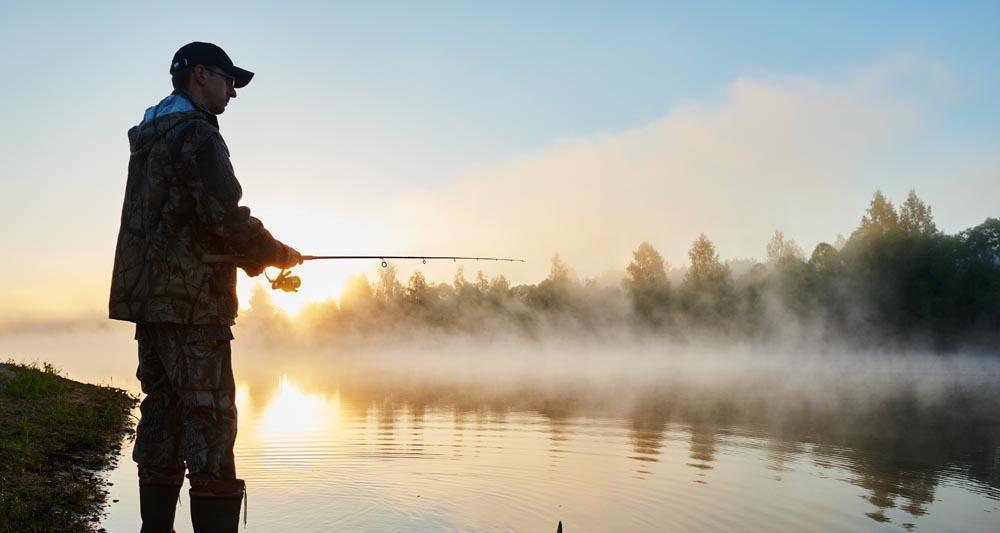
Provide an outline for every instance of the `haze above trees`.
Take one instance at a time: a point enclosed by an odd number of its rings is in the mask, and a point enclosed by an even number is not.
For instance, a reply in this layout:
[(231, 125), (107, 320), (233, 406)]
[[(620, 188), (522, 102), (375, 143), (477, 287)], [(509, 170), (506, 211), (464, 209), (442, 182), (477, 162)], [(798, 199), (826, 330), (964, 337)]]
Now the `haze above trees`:
[[(315, 304), (304, 311), (298, 328), (314, 334), (373, 336), (421, 331), (485, 335), (511, 334), (536, 337), (557, 332), (572, 335), (601, 335), (612, 331), (664, 336), (679, 341), (703, 339), (758, 342), (781, 341), (845, 345), (857, 348), (893, 348), (919, 345), (942, 352), (972, 347), (996, 351), (1000, 342), (1000, 219), (994, 218), (952, 236), (938, 231), (930, 208), (912, 190), (898, 209), (878, 190), (849, 238), (839, 236), (834, 243), (818, 243), (807, 258), (801, 248), (778, 229), (763, 249), (765, 262), (722, 261), (708, 235), (698, 235), (688, 252), (690, 262), (680, 282), (670, 283), (670, 266), (649, 242), (640, 243), (625, 268), (625, 276), (619, 287), (604, 286), (591, 279), (583, 280), (555, 253), (548, 277), (538, 283), (513, 286), (501, 275), (490, 280), (479, 271), (470, 281), (460, 266), (451, 283), (431, 283), (419, 270), (403, 283), (390, 263), (372, 282), (362, 275), (349, 280), (339, 303)], [(247, 320), (269, 327), (292, 328), (268, 302), (267, 294), (255, 293)]]

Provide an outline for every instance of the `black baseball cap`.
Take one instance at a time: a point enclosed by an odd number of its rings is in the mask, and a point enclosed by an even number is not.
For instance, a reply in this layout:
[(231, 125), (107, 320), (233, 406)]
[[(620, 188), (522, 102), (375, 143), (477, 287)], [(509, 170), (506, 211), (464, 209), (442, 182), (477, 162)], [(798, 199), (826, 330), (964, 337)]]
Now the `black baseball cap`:
[(234, 88), (244, 88), (252, 79), (254, 73), (235, 66), (224, 50), (215, 44), (202, 42), (192, 42), (183, 46), (174, 54), (170, 68), (171, 75), (184, 68), (200, 64), (204, 66), (215, 66), (234, 78)]

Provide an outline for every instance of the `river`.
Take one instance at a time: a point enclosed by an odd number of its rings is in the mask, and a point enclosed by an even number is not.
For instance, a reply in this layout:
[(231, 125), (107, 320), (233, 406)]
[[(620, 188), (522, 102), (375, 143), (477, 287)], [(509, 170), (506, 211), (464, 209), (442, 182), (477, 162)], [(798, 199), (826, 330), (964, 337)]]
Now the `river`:
[[(344, 358), (324, 358), (322, 364), (291, 357), (241, 373), (237, 358), (239, 432), (236, 447), (238, 474), (248, 482), (248, 531), (554, 531), (561, 520), (565, 532), (672, 531), (997, 531), (1000, 527), (1000, 444), (995, 403), (999, 387), (994, 359), (916, 365), (845, 365), (842, 359), (827, 360), (820, 370), (779, 373), (789, 362), (746, 365), (724, 358), (725, 364), (690, 371), (709, 355), (688, 360), (678, 355), (670, 366), (650, 366), (647, 358), (597, 364), (591, 355), (572, 353), (589, 371), (575, 374), (549, 345), (542, 356), (509, 359), (493, 374), (480, 368), (438, 379), (448, 361), (406, 355), (417, 364), (401, 367), (396, 359), (367, 354), (368, 365), (346, 364)], [(112, 485), (103, 527), (112, 533), (138, 531), (138, 506), (131, 443), (126, 443), (117, 467), (107, 474)], [(129, 338), (106, 345), (116, 356), (112, 364), (96, 354), (91, 362), (60, 353), (50, 335), (48, 354), (72, 376), (82, 375), (136, 388), (130, 376), (134, 346)], [(97, 354), (107, 334), (95, 335), (92, 346), (77, 331), (75, 349)], [(177, 532), (190, 532), (186, 494), (178, 511)], [(468, 357), (495, 361), (507, 347)], [(526, 369), (538, 369), (531, 379), (517, 376)], [(639, 368), (633, 372), (613, 372), (617, 368)]]

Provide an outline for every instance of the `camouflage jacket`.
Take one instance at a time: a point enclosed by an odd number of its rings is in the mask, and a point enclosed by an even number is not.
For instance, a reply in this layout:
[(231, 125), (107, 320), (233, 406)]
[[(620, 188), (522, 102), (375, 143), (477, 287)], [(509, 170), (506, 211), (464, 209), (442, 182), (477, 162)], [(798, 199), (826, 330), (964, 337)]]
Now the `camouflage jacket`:
[(203, 263), (202, 254), (241, 254), (251, 261), (264, 265), (282, 261), (288, 249), (272, 237), (259, 220), (251, 216), (249, 208), (237, 205), (243, 193), (229, 160), (229, 153), (214, 115), (195, 105), (182, 93), (176, 91), (145, 112), (143, 121), (128, 131), (131, 153), (112, 277), (109, 307), (110, 318), (135, 322), (162, 322), (182, 324), (233, 324), (237, 313), (236, 265), (221, 263)]

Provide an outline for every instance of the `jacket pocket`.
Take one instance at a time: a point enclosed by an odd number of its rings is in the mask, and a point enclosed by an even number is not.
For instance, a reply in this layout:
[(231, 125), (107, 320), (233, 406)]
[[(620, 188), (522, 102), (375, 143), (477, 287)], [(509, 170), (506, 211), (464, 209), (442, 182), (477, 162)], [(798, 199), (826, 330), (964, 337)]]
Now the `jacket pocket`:
[(219, 390), (223, 382), (225, 372), (229, 372), (231, 356), (231, 347), (230, 342), (233, 337), (229, 328), (223, 327), (207, 327), (194, 329), (185, 339), (181, 349), (183, 357), (181, 362), (182, 368), (180, 388), (188, 390), (211, 391)]

